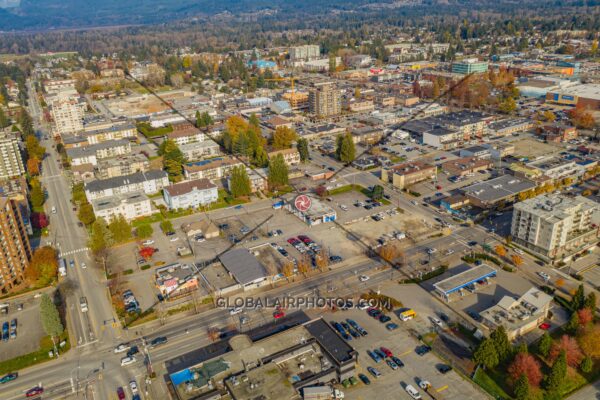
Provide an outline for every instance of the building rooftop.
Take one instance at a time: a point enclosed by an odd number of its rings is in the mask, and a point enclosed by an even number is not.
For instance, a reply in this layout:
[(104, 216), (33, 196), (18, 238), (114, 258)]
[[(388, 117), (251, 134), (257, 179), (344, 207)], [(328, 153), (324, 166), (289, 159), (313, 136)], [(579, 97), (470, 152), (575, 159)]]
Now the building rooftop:
[(108, 179), (91, 181), (85, 184), (85, 190), (91, 192), (96, 192), (124, 186), (132, 184), (138, 184), (146, 181), (162, 179), (168, 178), (168, 175), (166, 171), (158, 170), (150, 170), (145, 172), (137, 172), (133, 174), (109, 178)]
[(268, 277), (267, 276), (267, 271), (263, 265), (246, 249), (232, 249), (219, 256), (220, 261), (228, 272), (232, 275), (237, 282), (243, 285), (248, 284), (254, 281)]
[(525, 211), (534, 215), (548, 222), (557, 222), (570, 217), (577, 211), (586, 211), (595, 210), (595, 212), (600, 212), (600, 205), (592, 200), (582, 196), (573, 197), (560, 195), (548, 194), (544, 194), (515, 204), (515, 210)]
[(576, 96), (582, 98), (597, 100), (600, 100), (600, 84), (585, 83), (587, 84), (580, 84), (567, 87), (557, 91), (558, 92), (563, 95), (567, 95)]
[(217, 186), (207, 179), (197, 179), (195, 180), (185, 181), (168, 186), (163, 189), (165, 191), (172, 197), (184, 195), (191, 192), (195, 190), (205, 190), (215, 188), (217, 188)]
[(395, 165), (389, 168), (391, 170), (395, 173), (401, 175), (409, 175), (414, 173), (418, 173), (423, 170), (433, 169), (435, 166), (431, 164), (426, 163), (422, 161), (412, 161)]
[(521, 178), (510, 175), (502, 175), (502, 176), (468, 186), (463, 188), (463, 192), (486, 203), (498, 201), (528, 190), (537, 187), (534, 182)]
[(242, 163), (238, 160), (229, 156), (219, 157), (200, 161), (192, 162), (184, 164), (184, 169), (193, 172), (208, 170), (215, 168), (226, 166), (232, 166), (237, 165)]
[(92, 200), (93, 209), (97, 212), (98, 211), (115, 208), (124, 203), (133, 204), (148, 200), (148, 197), (142, 192), (136, 191), (134, 192), (125, 193), (98, 199)]
[(157, 286), (161, 286), (167, 281), (176, 280), (179, 285), (183, 283), (196, 275), (198, 271), (194, 264), (185, 264), (175, 263), (155, 269), (155, 278)]
[(455, 275), (445, 279), (433, 285), (435, 289), (445, 294), (449, 294), (480, 280), (496, 275), (496, 270), (485, 263), (480, 265), (473, 267)]
[(68, 157), (72, 159), (76, 158), (87, 157), (85, 156), (95, 155), (98, 150), (106, 149), (115, 147), (128, 146), (130, 145), (130, 141), (126, 139), (120, 139), (118, 140), (110, 140), (106, 141), (96, 144), (83, 147), (79, 147), (67, 149), (66, 150)]

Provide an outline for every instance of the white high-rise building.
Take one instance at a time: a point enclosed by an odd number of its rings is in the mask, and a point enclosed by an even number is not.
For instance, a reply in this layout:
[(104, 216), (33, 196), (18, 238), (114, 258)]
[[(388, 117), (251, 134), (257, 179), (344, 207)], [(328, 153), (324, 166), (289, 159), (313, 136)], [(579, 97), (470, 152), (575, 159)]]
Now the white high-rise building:
[(50, 101), (51, 111), (54, 123), (54, 135), (72, 134), (83, 131), (83, 119), (85, 111), (85, 102), (80, 102), (80, 99), (76, 92), (70, 91), (64, 91), (59, 93), (54, 97)]
[(514, 205), (511, 233), (513, 242), (526, 248), (537, 254), (549, 259), (563, 259), (594, 246), (598, 239), (599, 234), (600, 204), (583, 196), (569, 197), (561, 195), (542, 195), (537, 197), (520, 202)]
[(0, 133), (0, 180), (24, 175), (25, 170), (19, 146), (19, 141), (13, 134), (1, 135)]
[(304, 45), (302, 46), (291, 47), (289, 50), (290, 59), (293, 61), (301, 61), (299, 60), (307, 61), (316, 59), (320, 58), (320, 45)]

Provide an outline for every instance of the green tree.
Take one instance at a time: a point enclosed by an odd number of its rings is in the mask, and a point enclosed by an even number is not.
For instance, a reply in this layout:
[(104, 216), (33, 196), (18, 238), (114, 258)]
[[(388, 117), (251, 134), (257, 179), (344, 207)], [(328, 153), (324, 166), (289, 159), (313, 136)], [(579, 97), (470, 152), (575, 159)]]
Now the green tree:
[(384, 188), (380, 185), (375, 185), (369, 195), (374, 200), (379, 200), (383, 198), (384, 192)]
[(514, 98), (512, 97), (506, 97), (506, 98), (502, 100), (498, 106), (498, 109), (502, 112), (508, 114), (513, 113), (516, 109), (516, 103)]
[(584, 303), (584, 307), (589, 309), (593, 311), (591, 312), (595, 312), (597, 300), (596, 302), (596, 296), (595, 292), (590, 292), (586, 297)]
[(160, 227), (161, 229), (165, 234), (170, 232), (174, 232), (174, 230), (172, 222), (169, 220), (163, 220), (162, 222), (161, 220)]
[(516, 349), (516, 353), (519, 354), (524, 354), (528, 353), (528, 348), (527, 343), (523, 342), (519, 343)]
[(260, 122), (258, 118), (255, 113), (252, 113), (250, 116), (249, 121), (249, 125), (251, 125), (257, 128), (259, 128), (260, 124)]
[(304, 162), (308, 161), (309, 157), (309, 151), (308, 140), (304, 138), (300, 138), (297, 142), (297, 149), (299, 153), (301, 161)]
[(491, 369), (498, 365), (499, 361), (498, 354), (492, 340), (486, 337), (480, 344), (473, 354), (473, 359), (476, 363), (481, 364), (487, 368)]
[(573, 312), (568, 322), (565, 327), (566, 331), (572, 334), (576, 333), (580, 325), (579, 316), (577, 312)]
[(269, 163), (269, 174), (268, 178), (270, 187), (276, 189), (287, 185), (289, 177), (288, 176), (288, 168), (282, 154), (277, 154), (276, 156), (272, 157)]
[(583, 284), (580, 284), (571, 301), (572, 309), (576, 311), (581, 309), (585, 307), (585, 296)]
[(153, 229), (151, 224), (145, 224), (138, 226), (136, 230), (136, 236), (141, 239), (146, 239), (152, 236), (153, 232)]
[(265, 149), (261, 146), (256, 149), (254, 154), (253, 163), (256, 166), (262, 168), (267, 166), (269, 162), (267, 153), (266, 153)]
[(163, 157), (163, 166), (168, 173), (170, 180), (177, 181), (181, 179), (182, 175), (182, 167), (185, 160), (184, 155), (173, 140), (167, 139), (159, 146), (158, 153), (160, 155)]
[(530, 393), (530, 388), (528, 379), (526, 374), (524, 372), (515, 383), (514, 389), (515, 399), (518, 400), (525, 400), (529, 399)]
[(120, 215), (116, 218), (115, 218), (109, 223), (108, 228), (113, 238), (116, 243), (124, 243), (132, 238), (132, 232), (131, 225), (127, 221), (123, 215)]
[(113, 244), (113, 240), (112, 235), (104, 218), (97, 218), (92, 225), (90, 237), (89, 242), (89, 246), (94, 254), (99, 254), (105, 250)]
[(589, 373), (592, 371), (593, 367), (593, 361), (591, 357), (587, 356), (582, 361), (581, 366), (580, 364), (581, 371), (585, 373)]
[(510, 356), (512, 352), (512, 347), (507, 335), (505, 328), (501, 325), (493, 331), (490, 335), (491, 340), (492, 340), (497, 353), (499, 361), (502, 362)]
[(549, 374), (547, 375), (545, 383), (545, 387), (549, 392), (554, 393), (559, 393), (564, 383), (565, 377), (566, 379), (567, 369), (566, 352), (563, 350), (555, 361), (553, 365)]
[(47, 294), (43, 294), (40, 303), (40, 317), (44, 331), (51, 339), (54, 345), (55, 354), (57, 354), (56, 347), (56, 338), (62, 334), (64, 330), (57, 307)]
[(77, 183), (79, 184), (74, 184), (72, 188), (72, 198), (75, 203), (80, 204), (87, 202), (87, 198), (85, 192), (83, 183)]
[(43, 191), (39, 182), (35, 181), (32, 180), (30, 196), (32, 205), (34, 208), (38, 208), (42, 207), (45, 201), (45, 196)]
[(205, 127), (204, 121), (200, 112), (201, 111), (196, 111), (195, 117), (196, 123), (196, 127), (199, 128)]
[(550, 335), (546, 332), (545, 332), (541, 338), (537, 346), (538, 352), (541, 356), (546, 357), (547, 357), (550, 351), (552, 344), (552, 339)]
[(39, 144), (38, 139), (33, 135), (28, 135), (25, 140), (25, 145), (27, 152), (28, 158), (37, 158), (38, 160), (42, 160), (44, 156), (45, 152), (45, 148)]
[(208, 112), (203, 112), (201, 116), (201, 118), (203, 126), (207, 127), (212, 125), (214, 121), (213, 120), (213, 119)]
[(355, 160), (356, 152), (354, 142), (351, 133), (347, 133), (344, 135), (339, 135), (337, 138), (337, 142), (336, 153), (337, 159), (347, 164)]
[(9, 120), (4, 112), (4, 111), (0, 106), (0, 129), (4, 128), (10, 125), (10, 120)]
[(241, 165), (233, 168), (231, 172), (230, 183), (230, 191), (232, 195), (236, 198), (244, 196), (249, 196), (251, 193), (251, 186), (249, 178), (245, 166)]
[(35, 135), (35, 129), (34, 131), (32, 120), (30, 116), (24, 108), (22, 108), (21, 112), (20, 112), (18, 121), (21, 128), (21, 131), (25, 137), (26, 136)]
[(92, 205), (88, 203), (84, 203), (86, 204), (81, 205), (78, 214), (78, 218), (84, 225), (89, 226), (96, 220)]

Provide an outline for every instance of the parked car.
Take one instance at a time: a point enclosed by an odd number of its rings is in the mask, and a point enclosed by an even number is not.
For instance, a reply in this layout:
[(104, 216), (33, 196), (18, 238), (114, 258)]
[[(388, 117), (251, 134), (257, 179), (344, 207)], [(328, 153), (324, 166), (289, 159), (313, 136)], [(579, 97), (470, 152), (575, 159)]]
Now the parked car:
[(369, 378), (364, 374), (361, 373), (358, 375), (360, 380), (366, 385), (370, 385), (371, 382)]
[(122, 343), (123, 344), (119, 344), (116, 348), (115, 346), (114, 353), (117, 354), (128, 350), (132, 347), (130, 345)]
[(126, 366), (135, 363), (136, 359), (135, 357), (125, 357), (121, 359), (121, 366)]
[(446, 364), (440, 364), (436, 366), (438, 367), (437, 368), (440, 373), (445, 374), (452, 370), (453, 368), (450, 366)]
[(380, 377), (381, 375), (381, 373), (376, 368), (372, 367), (369, 367), (367, 368), (368, 372), (376, 378)]
[(415, 350), (415, 351), (418, 355), (422, 356), (426, 354), (431, 351), (431, 347), (427, 345), (419, 345)]
[(386, 324), (386, 329), (390, 331), (397, 329), (399, 326), (397, 324), (393, 323), (390, 323)]
[(392, 356), (391, 359), (398, 367), (404, 367), (404, 363), (397, 357), (396, 356)]
[(117, 390), (118, 399), (120, 400), (124, 400), (126, 398), (124, 390), (122, 387), (118, 387)]
[(45, 390), (41, 387), (37, 386), (30, 389), (26, 392), (26, 397), (32, 397), (37, 396), (43, 393), (44, 391)]
[(411, 385), (409, 384), (410, 385), (406, 385), (405, 390), (413, 399), (418, 400), (422, 398), (420, 392)]

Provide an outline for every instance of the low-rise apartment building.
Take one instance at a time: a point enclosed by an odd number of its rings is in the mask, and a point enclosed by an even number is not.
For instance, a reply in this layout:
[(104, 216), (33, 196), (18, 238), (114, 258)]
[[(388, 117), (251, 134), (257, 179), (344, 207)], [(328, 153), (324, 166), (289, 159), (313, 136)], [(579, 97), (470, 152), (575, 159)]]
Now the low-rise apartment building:
[(400, 164), (387, 168), (382, 168), (381, 173), (381, 178), (383, 181), (392, 183), (397, 188), (402, 189), (407, 188), (416, 183), (426, 180), (436, 178), (437, 170), (436, 166), (420, 161), (413, 161)]
[(120, 140), (115, 140), (107, 141), (96, 144), (83, 147), (77, 147), (65, 150), (72, 166), (75, 165), (90, 164), (96, 166), (98, 162), (98, 160), (127, 154), (131, 153), (131, 145), (130, 140), (122, 139)]
[(210, 140), (198, 142), (192, 142), (180, 145), (179, 148), (183, 154), (186, 160), (190, 161), (194, 161), (199, 160), (205, 158), (215, 157), (220, 155), (220, 145)]
[(95, 177), (98, 179), (105, 179), (133, 174), (137, 172), (147, 172), (150, 168), (150, 163), (146, 156), (139, 154), (130, 154), (113, 158), (100, 160), (95, 168)]
[(235, 166), (242, 165), (244, 164), (234, 157), (228, 156), (218, 157), (211, 159), (188, 163), (184, 164), (183, 168), (184, 170), (184, 175), (187, 180), (200, 179), (207, 179), (215, 181), (226, 177)]
[(9, 179), (9, 178), (21, 176), (25, 174), (25, 169), (19, 145), (20, 140), (14, 134), (2, 134), (0, 131), (0, 180)]
[(553, 194), (549, 195), (542, 195), (515, 204), (513, 214), (511, 233), (513, 242), (535, 253), (543, 258), (553, 260), (560, 260), (568, 258), (577, 253), (596, 245), (600, 232), (598, 226), (600, 218), (600, 205), (594, 201), (581, 196), (573, 197)]
[(206, 140), (206, 135), (199, 129), (192, 125), (188, 123), (184, 123), (182, 124), (177, 124), (173, 125), (173, 131), (167, 134), (167, 138), (174, 141), (178, 146), (181, 146), (189, 143), (198, 142), (202, 142)]
[(115, 195), (140, 191), (148, 195), (157, 193), (165, 187), (169, 185), (168, 175), (166, 171), (158, 170), (152, 170), (145, 172), (139, 172), (129, 175), (115, 177), (102, 180), (97, 180), (86, 183), (84, 187), (87, 199), (91, 202), (92, 200)]
[(163, 190), (163, 198), (169, 209), (179, 209), (194, 208), (208, 205), (218, 200), (218, 187), (207, 179), (197, 179), (195, 180), (185, 181), (165, 187)]
[(96, 218), (102, 217), (109, 222), (117, 217), (122, 216), (129, 221), (152, 214), (152, 208), (150, 199), (141, 191), (134, 191), (96, 199), (91, 202)]

